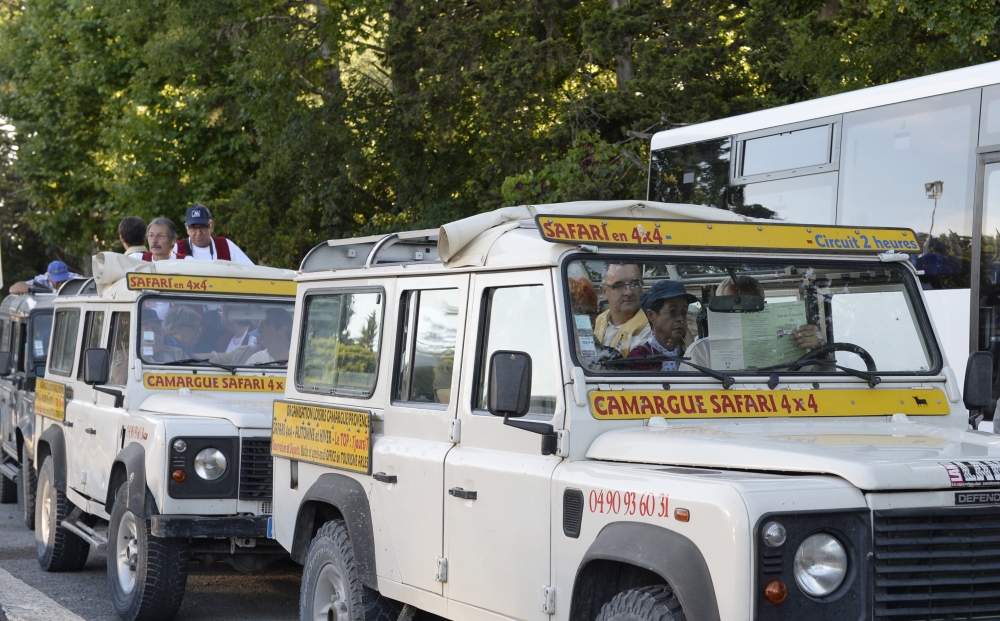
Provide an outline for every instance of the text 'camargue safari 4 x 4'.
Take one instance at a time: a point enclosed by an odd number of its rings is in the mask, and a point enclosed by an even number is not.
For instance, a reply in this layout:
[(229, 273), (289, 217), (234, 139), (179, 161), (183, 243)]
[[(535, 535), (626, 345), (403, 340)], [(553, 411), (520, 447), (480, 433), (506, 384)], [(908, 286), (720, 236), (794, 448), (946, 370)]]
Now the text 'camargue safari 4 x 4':
[(779, 224), (692, 205), (619, 201), (506, 208), (425, 231), (330, 241), (313, 248), (299, 268), (287, 387), (273, 408), (274, 512), (268, 531), (304, 567), (300, 619), (392, 620), (421, 610), (453, 620), (691, 621), (876, 619), (891, 620), (1000, 618), (1000, 440), (974, 428), (990, 401), (992, 363), (987, 352), (970, 356), (963, 390), (942, 350), (912, 264), (918, 242), (913, 230)]

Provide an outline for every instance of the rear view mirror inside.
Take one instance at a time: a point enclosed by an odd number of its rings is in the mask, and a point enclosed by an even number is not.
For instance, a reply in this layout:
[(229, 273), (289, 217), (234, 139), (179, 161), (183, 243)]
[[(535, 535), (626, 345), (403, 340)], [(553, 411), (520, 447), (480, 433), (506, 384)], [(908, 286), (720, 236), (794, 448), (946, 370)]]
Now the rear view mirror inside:
[(752, 295), (714, 295), (710, 301), (709, 305), (709, 309), (714, 312), (721, 313), (736, 313), (759, 312), (763, 311), (765, 307), (764, 298), (760, 296)]

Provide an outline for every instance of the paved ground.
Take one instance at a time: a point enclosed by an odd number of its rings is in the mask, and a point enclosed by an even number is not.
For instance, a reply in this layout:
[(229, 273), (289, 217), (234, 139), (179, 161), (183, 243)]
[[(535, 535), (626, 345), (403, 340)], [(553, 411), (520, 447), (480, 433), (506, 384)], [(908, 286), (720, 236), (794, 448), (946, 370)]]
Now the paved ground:
[[(75, 615), (87, 621), (119, 621), (109, 600), (105, 553), (92, 550), (85, 569), (75, 573), (48, 573), (41, 571), (35, 556), (34, 533), (24, 527), (15, 505), (0, 505), (0, 568), (31, 588), (18, 590), (15, 596), (10, 588), (6, 597), (27, 600), (15, 602), (29, 608), (36, 607), (46, 596), (65, 609), (62, 620), (48, 613), (48, 621), (72, 620)], [(221, 563), (208, 568), (192, 563), (187, 590), (177, 621), (296, 620), (301, 569), (291, 561), (273, 565), (263, 573), (252, 575), (240, 575)], [(11, 621), (19, 616), (17, 609), (7, 606)], [(9, 620), (0, 609), (0, 621)]]

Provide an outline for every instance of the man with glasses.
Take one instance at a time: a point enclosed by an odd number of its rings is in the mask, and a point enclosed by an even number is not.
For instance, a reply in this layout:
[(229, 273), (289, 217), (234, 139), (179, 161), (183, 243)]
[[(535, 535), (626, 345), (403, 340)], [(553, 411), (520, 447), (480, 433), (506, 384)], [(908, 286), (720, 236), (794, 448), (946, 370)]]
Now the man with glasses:
[(254, 264), (240, 248), (233, 242), (222, 236), (213, 237), (214, 227), (214, 221), (208, 208), (200, 204), (196, 204), (186, 211), (185, 224), (189, 239), (177, 242), (176, 251), (178, 259), (213, 260), (223, 260), (250, 265)]
[(651, 334), (651, 329), (646, 316), (641, 310), (642, 280), (641, 270), (637, 264), (625, 263), (607, 264), (600, 289), (609, 304), (609, 309), (598, 316), (595, 322), (594, 335), (600, 344), (607, 348), (616, 348), (624, 357), (637, 346), (647, 342)]
[(147, 228), (146, 237), (151, 252), (142, 252), (139, 256), (129, 255), (145, 261), (156, 261), (176, 259), (173, 248), (177, 240), (177, 234), (175, 226), (170, 220), (164, 217), (158, 217), (151, 221)]
[[(687, 317), (689, 304), (697, 301), (697, 297), (687, 292), (683, 284), (677, 281), (663, 280), (657, 282), (645, 293), (641, 297), (641, 306), (652, 329), (652, 334), (646, 342), (632, 349), (628, 354), (629, 358), (642, 358), (660, 355), (681, 356), (687, 343), (688, 332)], [(674, 371), (678, 370), (679, 362), (665, 360), (641, 363), (637, 363), (631, 367), (636, 370), (651, 370)]]

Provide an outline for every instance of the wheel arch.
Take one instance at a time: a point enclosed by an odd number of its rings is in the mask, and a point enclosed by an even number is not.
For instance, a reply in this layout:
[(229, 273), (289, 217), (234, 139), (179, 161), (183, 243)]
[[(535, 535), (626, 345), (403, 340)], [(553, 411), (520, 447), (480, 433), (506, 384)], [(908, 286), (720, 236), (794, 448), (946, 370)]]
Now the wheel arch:
[[(33, 416), (23, 416), (19, 422), (15, 430), (16, 442), (19, 459), (20, 459), (26, 444), (26, 437), (30, 438), (33, 434)], [(30, 446), (28, 455), (30, 459)]]
[(675, 593), (688, 621), (721, 621), (714, 585), (705, 559), (698, 547), (688, 538), (676, 532), (650, 524), (634, 522), (615, 522), (602, 529), (581, 560), (574, 583), (570, 614), (570, 621), (588, 621), (597, 617), (601, 607), (620, 591), (666, 582)]
[(51, 456), (53, 460), (54, 479), (53, 484), (56, 489), (65, 493), (67, 488), (66, 467), (66, 448), (65, 439), (61, 425), (51, 425), (40, 436), (37, 443), (37, 459), (39, 469), (46, 456)]
[(325, 473), (305, 492), (297, 514), (291, 552), (292, 559), (303, 565), (313, 537), (322, 525), (334, 519), (344, 519), (353, 549), (360, 579), (366, 587), (377, 590), (374, 537), (368, 496), (360, 482), (348, 476), (334, 473)]
[(141, 444), (133, 442), (120, 451), (113, 462), (109, 482), (107, 496), (105, 500), (105, 509), (109, 512), (114, 503), (116, 493), (121, 484), (127, 481), (128, 489), (126, 505), (129, 511), (137, 515), (148, 517), (145, 506), (147, 491), (145, 472), (145, 453), (144, 448)]

